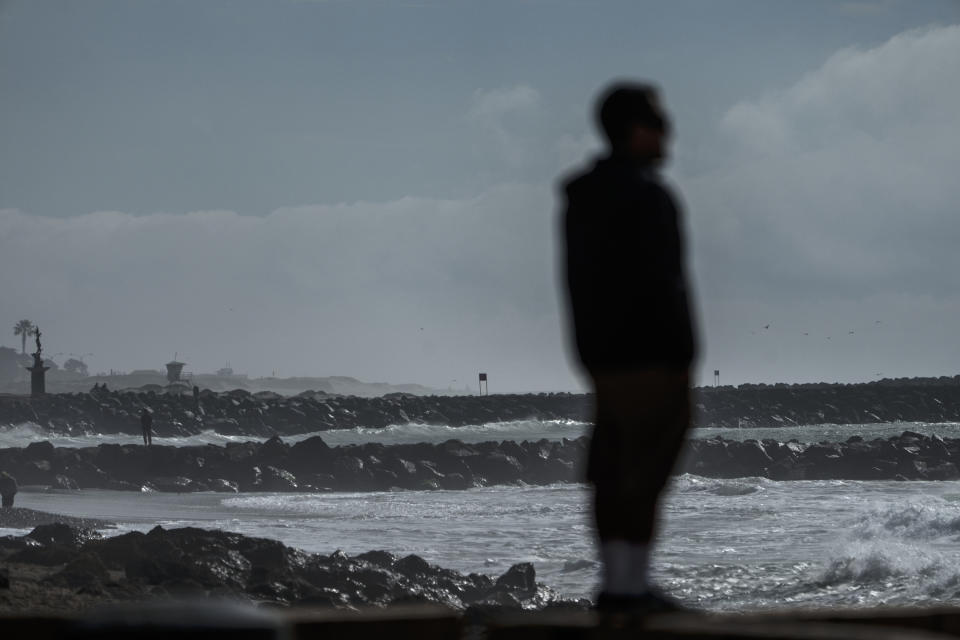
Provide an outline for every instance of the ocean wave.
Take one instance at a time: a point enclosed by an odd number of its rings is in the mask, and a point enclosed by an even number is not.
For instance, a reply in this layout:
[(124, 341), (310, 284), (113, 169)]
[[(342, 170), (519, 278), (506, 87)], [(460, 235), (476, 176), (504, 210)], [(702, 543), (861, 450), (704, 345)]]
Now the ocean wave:
[(881, 542), (848, 544), (838, 557), (831, 559), (817, 583), (822, 587), (850, 583), (859, 584), (881, 582), (897, 577), (935, 577), (953, 568), (943, 555), (931, 549), (909, 544), (885, 541)]
[(584, 559), (569, 560), (565, 561), (561, 569), (562, 573), (567, 573), (585, 570), (589, 570), (593, 571), (598, 569), (600, 565), (596, 560)]
[[(392, 425), (382, 428), (359, 428), (318, 431), (280, 437), (286, 442), (295, 443), (318, 435), (333, 446), (373, 442), (388, 444), (439, 443), (453, 438), (473, 443), (488, 440), (528, 440), (574, 438), (586, 434), (589, 424), (563, 420), (522, 420), (497, 422), (456, 427), (415, 423)], [(92, 434), (72, 435), (54, 432), (34, 423), (23, 423), (0, 429), (0, 448), (26, 446), (32, 442), (47, 440), (59, 447), (86, 447), (104, 444), (138, 444), (142, 442), (140, 434)], [(223, 445), (231, 442), (264, 441), (266, 437), (221, 434), (213, 430), (208, 430), (190, 436), (168, 437), (154, 436), (155, 444), (174, 446)]]
[(422, 442), (441, 442), (451, 439), (457, 439), (467, 442), (476, 442), (484, 440), (539, 440), (545, 438), (551, 440), (558, 440), (562, 438), (576, 438), (586, 434), (589, 427), (587, 423), (565, 420), (520, 420), (516, 421), (504, 421), (454, 427), (447, 425), (434, 425), (418, 423), (399, 424), (380, 428), (357, 427), (350, 429), (324, 431), (318, 434), (331, 444), (353, 444), (363, 442), (381, 442), (385, 444), (406, 444)]
[(927, 601), (955, 597), (960, 589), (960, 558), (954, 544), (960, 537), (960, 505), (936, 497), (923, 497), (909, 502), (879, 503), (868, 504), (864, 510), (841, 527), (845, 532), (845, 540), (823, 566), (821, 573), (811, 583), (813, 587), (830, 590), (841, 589), (865, 589), (882, 591), (890, 601)]
[(708, 478), (691, 474), (683, 474), (674, 479), (674, 491), (679, 493), (694, 494), (698, 493), (722, 496), (741, 496), (753, 494), (764, 490), (771, 481), (765, 478), (753, 477), (730, 479), (720, 479)]
[(954, 540), (960, 539), (960, 504), (938, 498), (929, 498), (909, 503), (881, 504), (875, 505), (859, 516), (850, 526), (851, 535), (860, 540), (888, 539), (911, 540), (931, 540), (947, 537)]

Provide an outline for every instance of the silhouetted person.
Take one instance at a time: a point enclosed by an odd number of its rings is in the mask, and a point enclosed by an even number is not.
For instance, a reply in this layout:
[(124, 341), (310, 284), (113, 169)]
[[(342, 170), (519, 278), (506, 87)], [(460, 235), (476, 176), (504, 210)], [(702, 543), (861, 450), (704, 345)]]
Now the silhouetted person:
[(152, 427), (153, 421), (151, 412), (147, 408), (143, 408), (140, 415), (140, 420), (143, 438), (145, 446), (152, 446)]
[(648, 575), (650, 550), (655, 534), (659, 496), (665, 486), (689, 425), (689, 372), (696, 350), (684, 268), (684, 248), (679, 206), (658, 174), (670, 131), (668, 118), (653, 87), (641, 84), (619, 84), (610, 88), (598, 102), (597, 120), (609, 143), (609, 151), (589, 170), (565, 182), (566, 274), (577, 350), (596, 392), (596, 413), (586, 476), (594, 488), (594, 512), (603, 570), (602, 584), (597, 603), (599, 609), (642, 612), (671, 609), (679, 606), (650, 586)]
[(2, 500), (2, 507), (11, 508), (14, 506), (14, 502), (18, 487), (17, 483), (14, 477), (5, 472), (0, 472), (0, 500)]

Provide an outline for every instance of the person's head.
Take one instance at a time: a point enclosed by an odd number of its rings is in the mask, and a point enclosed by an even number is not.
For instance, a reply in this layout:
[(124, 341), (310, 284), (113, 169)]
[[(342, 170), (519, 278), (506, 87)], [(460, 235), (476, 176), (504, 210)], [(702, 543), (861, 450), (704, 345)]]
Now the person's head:
[(660, 102), (657, 89), (650, 84), (627, 82), (618, 82), (609, 87), (602, 93), (597, 105), (596, 114), (599, 127), (606, 137), (612, 151), (616, 154), (629, 156), (641, 161), (655, 163), (663, 160), (666, 156), (666, 145), (670, 130), (669, 118)]

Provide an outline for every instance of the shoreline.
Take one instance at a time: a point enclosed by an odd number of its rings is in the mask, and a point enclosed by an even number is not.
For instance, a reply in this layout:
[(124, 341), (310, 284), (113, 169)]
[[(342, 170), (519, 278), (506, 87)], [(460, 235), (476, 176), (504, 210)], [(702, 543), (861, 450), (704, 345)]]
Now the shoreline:
[(109, 529), (117, 526), (112, 522), (95, 518), (86, 518), (46, 512), (24, 507), (0, 508), (0, 528), (13, 529), (33, 529), (39, 526), (58, 523), (67, 525), (71, 527), (89, 529)]

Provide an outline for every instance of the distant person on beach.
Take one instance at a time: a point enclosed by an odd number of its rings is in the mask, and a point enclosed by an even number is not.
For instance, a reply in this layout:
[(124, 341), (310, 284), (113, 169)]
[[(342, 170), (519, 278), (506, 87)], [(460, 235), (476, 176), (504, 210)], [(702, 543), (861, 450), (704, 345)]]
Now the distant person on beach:
[(18, 488), (15, 478), (4, 471), (5, 472), (0, 472), (0, 500), (2, 500), (2, 507), (11, 508), (14, 506), (14, 501)]
[(153, 421), (151, 412), (148, 408), (144, 407), (141, 412), (140, 416), (140, 420), (143, 438), (145, 446), (152, 446), (152, 425)]
[(609, 88), (598, 101), (597, 120), (608, 142), (608, 151), (590, 169), (567, 180), (563, 185), (566, 198), (565, 214), (566, 274), (576, 347), (596, 394), (596, 413), (588, 460), (587, 478), (594, 488), (594, 512), (602, 569), (602, 583), (596, 606), (602, 611), (643, 613), (676, 609), (679, 605), (650, 585), (649, 558), (656, 531), (659, 500), (689, 428), (689, 373), (696, 349), (684, 262), (684, 243), (679, 205), (657, 172), (664, 159), (671, 125), (654, 86), (622, 82)]

